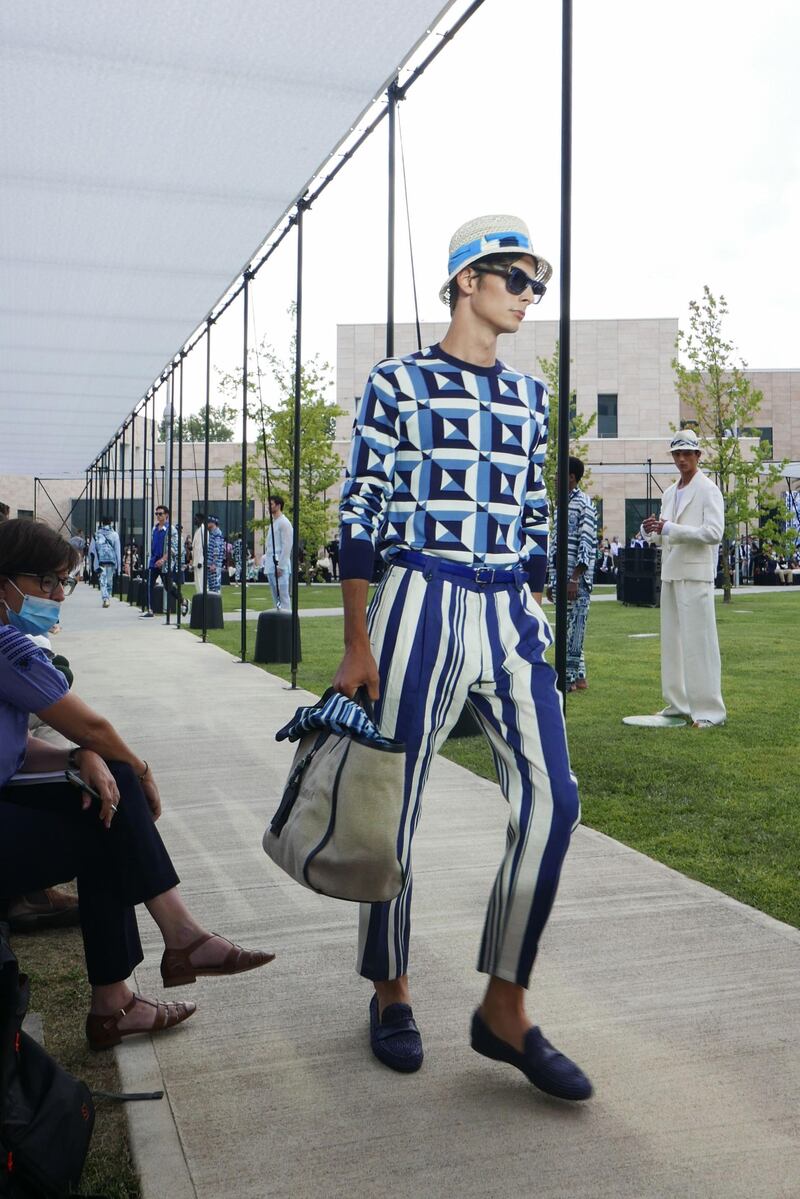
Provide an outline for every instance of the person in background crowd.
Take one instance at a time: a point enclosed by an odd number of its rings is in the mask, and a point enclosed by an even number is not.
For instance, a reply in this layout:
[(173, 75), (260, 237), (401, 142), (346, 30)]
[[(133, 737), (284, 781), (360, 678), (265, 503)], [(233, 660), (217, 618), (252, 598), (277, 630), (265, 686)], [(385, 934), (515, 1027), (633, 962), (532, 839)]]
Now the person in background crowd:
[(233, 579), (236, 584), (240, 584), (242, 579), (243, 553), (243, 541), (240, 535), (234, 533), (233, 550), (233, 562), (234, 570)]
[[(74, 588), (78, 551), (51, 529), (32, 521), (10, 520), (0, 524), (0, 900), (26, 893), (77, 876), (82, 930), (91, 995), (86, 1034), (90, 1049), (106, 1050), (134, 1033), (158, 1033), (189, 1018), (197, 1008), (193, 1002), (165, 1003), (135, 994), (126, 981), (143, 958), (134, 907), (143, 902), (165, 940), (160, 972), (165, 987), (190, 985), (200, 975), (230, 975), (259, 968), (274, 959), (272, 954), (244, 949), (204, 929), (190, 913), (178, 891), (179, 880), (155, 824), (161, 812), (161, 798), (150, 765), (129, 748), (111, 723), (69, 691), (66, 679), (30, 639), (58, 621), (60, 606)], [(28, 722), (31, 711), (75, 745), (67, 750), (29, 736)]]
[(87, 541), (84, 531), (82, 529), (78, 529), (76, 534), (69, 538), (69, 542), (76, 550), (79, 556), (74, 572), (76, 577), (83, 573), (84, 563), (84, 556), (86, 551)]
[(147, 610), (141, 614), (143, 618), (154, 617), (153, 604), (153, 590), (159, 579), (172, 596), (181, 606), (182, 615), (188, 614), (188, 601), (182, 598), (177, 581), (182, 577), (182, 564), (180, 558), (180, 536), (178, 528), (169, 521), (170, 511), (165, 505), (160, 505), (155, 509), (156, 522), (151, 535), (151, 551), (148, 565), (147, 586)]
[(275, 605), (283, 610), (287, 611), (291, 608), (290, 589), (292, 563), (293, 531), (291, 523), (283, 513), (284, 499), (278, 495), (269, 497), (271, 520), (267, 535), (266, 551), (267, 563), (267, 575)]
[(218, 518), (214, 515), (209, 515), (207, 525), (208, 532), (207, 557), (208, 583), (207, 590), (209, 593), (220, 594), (222, 585), (222, 573), (225, 566), (226, 552), (225, 539), (219, 527)]
[(612, 556), (616, 559), (618, 557), (620, 548), (618, 536), (614, 536), (611, 541), (611, 545), (610, 548)]
[(339, 560), (339, 548), (337, 540), (333, 540), (326, 546), (331, 564), (332, 581), (338, 581), (339, 574), (338, 570)]
[(659, 516), (648, 516), (641, 527), (649, 541), (662, 547), (660, 616), (662, 692), (666, 705), (660, 715), (691, 715), (694, 728), (705, 729), (726, 723), (726, 711), (721, 692), (721, 665), (714, 609), (714, 583), (718, 551), (724, 528), (724, 504), (720, 489), (698, 469), (702, 451), (695, 431), (683, 428), (671, 438), (670, 451), (681, 478), (665, 490)]
[(202, 594), (204, 587), (204, 572), (205, 552), (204, 548), (205, 532), (205, 514), (199, 511), (194, 518), (195, 531), (192, 541), (191, 559), (192, 563), (195, 594)]
[(121, 573), (122, 567), (120, 542), (118, 535), (112, 526), (112, 518), (106, 515), (100, 518), (99, 526), (90, 544), (89, 553), (93, 573), (99, 573), (101, 601), (104, 609), (110, 607), (110, 599), (113, 592), (114, 576)]
[[(589, 497), (579, 486), (584, 474), (584, 465), (579, 458), (570, 456), (569, 461), (567, 628), (567, 648), (566, 681), (568, 691), (584, 690), (588, 687), (583, 647), (593, 585), (596, 547), (596, 510)], [(556, 581), (557, 541), (557, 517), (553, 517), (549, 552), (547, 597), (553, 601)]]

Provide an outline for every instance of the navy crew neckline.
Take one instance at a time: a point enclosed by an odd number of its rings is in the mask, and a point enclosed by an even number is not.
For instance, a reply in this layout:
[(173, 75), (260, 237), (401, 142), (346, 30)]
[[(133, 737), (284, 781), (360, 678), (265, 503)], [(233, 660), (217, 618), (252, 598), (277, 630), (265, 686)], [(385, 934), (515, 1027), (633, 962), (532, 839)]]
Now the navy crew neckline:
[(443, 351), (439, 343), (430, 347), (432, 353), (446, 362), (458, 368), (475, 374), (489, 377), (499, 375), (504, 368), (500, 360), (496, 359), (494, 365), (490, 367), (481, 366), (461, 360)]

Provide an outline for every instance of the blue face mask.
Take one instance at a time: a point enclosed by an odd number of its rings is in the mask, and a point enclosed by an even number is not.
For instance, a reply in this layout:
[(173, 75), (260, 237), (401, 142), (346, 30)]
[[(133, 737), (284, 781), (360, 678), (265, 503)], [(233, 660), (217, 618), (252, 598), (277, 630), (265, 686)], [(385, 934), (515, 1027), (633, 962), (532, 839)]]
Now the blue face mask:
[(15, 612), (9, 605), (5, 605), (9, 623), (23, 633), (35, 635), (47, 634), (51, 627), (59, 622), (61, 604), (49, 599), (24, 594), (12, 583), (16, 590), (23, 595), (23, 601), (19, 612)]

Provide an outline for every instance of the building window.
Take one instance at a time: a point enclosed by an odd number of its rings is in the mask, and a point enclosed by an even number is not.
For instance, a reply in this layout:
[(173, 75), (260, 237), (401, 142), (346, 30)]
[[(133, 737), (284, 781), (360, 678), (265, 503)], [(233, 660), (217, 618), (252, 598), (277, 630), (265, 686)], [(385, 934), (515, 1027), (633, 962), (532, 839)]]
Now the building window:
[(602, 393), (597, 396), (597, 434), (599, 438), (618, 438), (618, 394)]
[(760, 442), (766, 442), (769, 448), (770, 459), (774, 457), (773, 436), (773, 427), (751, 427), (742, 430), (742, 436), (753, 437), (757, 437)]
[(603, 534), (603, 499), (594, 495), (592, 498), (592, 503), (596, 511), (596, 519), (597, 535), (599, 539)]
[(33, 519), (34, 514), (33, 510), (21, 509), (17, 509), (17, 519)]
[(571, 391), (569, 399), (569, 410), (570, 432), (570, 437), (575, 438), (575, 429), (577, 417), (577, 395), (575, 391)]

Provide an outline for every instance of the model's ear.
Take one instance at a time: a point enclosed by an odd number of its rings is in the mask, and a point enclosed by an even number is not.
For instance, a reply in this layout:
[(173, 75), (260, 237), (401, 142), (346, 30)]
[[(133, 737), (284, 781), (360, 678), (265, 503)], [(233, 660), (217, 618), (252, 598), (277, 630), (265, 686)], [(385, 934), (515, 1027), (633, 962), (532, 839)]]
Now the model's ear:
[(473, 293), (477, 286), (478, 276), (469, 265), (460, 271), (455, 277), (453, 283), (459, 287), (461, 293), (469, 295)]

